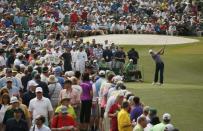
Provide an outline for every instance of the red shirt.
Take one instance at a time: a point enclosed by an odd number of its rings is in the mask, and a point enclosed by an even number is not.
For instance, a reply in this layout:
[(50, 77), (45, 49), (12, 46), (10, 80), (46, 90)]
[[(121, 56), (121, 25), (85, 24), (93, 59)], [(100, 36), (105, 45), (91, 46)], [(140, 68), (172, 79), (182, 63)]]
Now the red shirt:
[(76, 13), (72, 13), (70, 17), (71, 24), (72, 23), (74, 24), (78, 22), (79, 18), (78, 19), (78, 14)]
[[(51, 127), (54, 128), (60, 128), (66, 126), (74, 126), (75, 128), (76, 124), (73, 117), (71, 115), (67, 114), (66, 116), (62, 116), (62, 114), (58, 114), (60, 115), (56, 115), (52, 120), (52, 122)], [(66, 130), (69, 131), (71, 130)]]
[(85, 11), (83, 11), (81, 15), (81, 17), (83, 20), (87, 20), (87, 15), (89, 14)]
[[(118, 125), (117, 120), (117, 116), (113, 117), (111, 117), (111, 131), (118, 131)], [(119, 104), (116, 103), (114, 104), (110, 107), (109, 114), (113, 114), (118, 111), (120, 110), (120, 108)]]

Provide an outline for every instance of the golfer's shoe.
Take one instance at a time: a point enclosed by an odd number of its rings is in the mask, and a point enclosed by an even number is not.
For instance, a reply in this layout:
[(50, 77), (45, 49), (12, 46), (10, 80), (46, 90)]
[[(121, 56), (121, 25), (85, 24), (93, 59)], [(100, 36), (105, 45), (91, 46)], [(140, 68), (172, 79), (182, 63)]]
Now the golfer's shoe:
[(163, 83), (157, 83), (157, 85), (162, 86), (163, 86)]
[(154, 83), (153, 81), (152, 85), (156, 85), (155, 81)]

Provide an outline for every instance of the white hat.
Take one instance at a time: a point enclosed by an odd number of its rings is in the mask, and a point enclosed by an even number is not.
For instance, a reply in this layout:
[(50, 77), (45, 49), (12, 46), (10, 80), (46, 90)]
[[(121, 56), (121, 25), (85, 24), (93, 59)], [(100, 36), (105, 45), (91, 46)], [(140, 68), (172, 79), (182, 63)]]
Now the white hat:
[(116, 85), (120, 85), (124, 84), (124, 82), (120, 80), (116, 82)]
[(19, 102), (19, 101), (16, 96), (12, 96), (10, 102), (10, 104), (14, 103)]
[(24, 64), (20, 64), (20, 68), (25, 68), (26, 66)]
[(151, 49), (150, 48), (149, 53), (152, 53), (154, 51)]
[(37, 87), (35, 91), (36, 93), (39, 92), (43, 92), (43, 91), (41, 87)]
[(119, 75), (115, 76), (112, 78), (112, 79), (114, 83), (118, 83), (116, 82), (121, 81), (123, 80), (123, 77)]
[(65, 74), (66, 77), (71, 77), (75, 75), (76, 74), (72, 71), (66, 71)]
[(32, 80), (28, 82), (28, 87), (33, 86), (37, 86), (38, 84), (33, 80)]
[(165, 130), (163, 131), (173, 131), (174, 130), (174, 126), (172, 124), (168, 124), (165, 126)]
[(105, 71), (104, 70), (100, 70), (99, 73), (99, 75), (105, 75)]
[(133, 62), (133, 59), (128, 60), (131, 62)]
[(96, 60), (92, 61), (95, 63), (98, 61)]
[(168, 113), (164, 113), (163, 116), (163, 120), (170, 120), (171, 119), (171, 115)]
[(24, 55), (21, 53), (17, 53), (16, 56), (18, 59), (21, 55), (22, 56)]

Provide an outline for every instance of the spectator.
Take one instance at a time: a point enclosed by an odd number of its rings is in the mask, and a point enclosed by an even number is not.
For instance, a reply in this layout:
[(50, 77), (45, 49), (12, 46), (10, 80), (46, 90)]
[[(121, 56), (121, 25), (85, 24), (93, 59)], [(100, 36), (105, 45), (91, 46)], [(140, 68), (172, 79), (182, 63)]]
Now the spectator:
[(87, 53), (83, 50), (83, 46), (80, 46), (80, 48), (77, 54), (76, 66), (76, 70), (79, 71), (81, 72), (79, 73), (84, 73), (85, 69), (86, 62), (88, 61), (87, 57)]
[(171, 121), (171, 115), (169, 113), (165, 113), (164, 115), (163, 113), (163, 122), (154, 126), (151, 130), (152, 131), (163, 131), (168, 123), (169, 125)]
[(31, 100), (29, 104), (29, 109), (33, 122), (35, 121), (37, 116), (39, 115), (43, 115), (46, 118), (45, 125), (48, 125), (51, 119), (52, 119), (53, 113), (53, 108), (49, 99), (44, 97), (43, 95), (43, 91), (41, 87), (37, 87), (35, 91), (36, 93), (36, 97)]
[(23, 112), (22, 108), (20, 108), (20, 104), (18, 99), (16, 99), (18, 98), (14, 96), (12, 97), (11, 97), (10, 101), (11, 107), (8, 108), (5, 113), (3, 120), (3, 124), (5, 125), (9, 119), (14, 117), (14, 110), (17, 108), (19, 108), (19, 111), (20, 109), (23, 113), (21, 114), (21, 118), (25, 120), (26, 120), (25, 116), (25, 112)]
[(120, 112), (120, 107), (123, 101), (124, 96), (123, 98), (123, 96), (119, 94), (116, 98), (115, 102), (114, 103), (110, 108), (108, 113), (108, 117), (112, 118), (111, 119), (111, 120), (110, 124), (111, 122), (110, 130), (113, 131), (118, 131), (118, 126), (117, 117), (119, 110)]
[(138, 117), (136, 126), (134, 127), (133, 131), (144, 131), (144, 129), (147, 125), (147, 121), (145, 116), (142, 116)]
[(60, 100), (60, 105), (56, 108), (55, 112), (56, 114), (60, 113), (62, 107), (65, 106), (67, 107), (67, 111), (69, 114), (70, 115), (74, 118), (72, 119), (76, 119), (77, 118), (76, 115), (74, 108), (70, 105), (70, 101), (71, 99), (69, 96), (67, 97), (62, 98), (61, 102)]
[(1, 89), (5, 89), (4, 88), (8, 89), (9, 93), (9, 95), (10, 97), (15, 96), (19, 96), (19, 89), (16, 87), (12, 85), (12, 78), (11, 77), (7, 77), (7, 82), (6, 86)]
[[(34, 79), (35, 81), (38, 85), (38, 87), (41, 87), (43, 91), (43, 96), (47, 98), (49, 98), (49, 89), (47, 83), (46, 83), (42, 81), (41, 80), (40, 74), (37, 73), (34, 75)], [(48, 80), (47, 81), (48, 83)]]
[(82, 87), (81, 102), (81, 109), (80, 118), (81, 128), (85, 130), (87, 130), (89, 128), (90, 120), (91, 111), (92, 101), (93, 94), (92, 89), (92, 83), (91, 85), (89, 75), (88, 73), (84, 73), (82, 77), (82, 83), (79, 85)]
[(140, 102), (140, 98), (135, 96), (133, 99), (134, 103), (135, 104), (133, 109), (131, 109), (130, 115), (131, 121), (136, 121), (137, 120), (139, 116), (141, 116), (143, 112), (143, 108)]
[(23, 104), (25, 104), (28, 108), (30, 100), (36, 97), (35, 90), (38, 84), (33, 80), (32, 80), (28, 82), (28, 88), (29, 90), (23, 94), (22, 99)]
[(35, 123), (31, 128), (30, 131), (40, 131), (38, 130), (43, 131), (51, 131), (49, 127), (44, 124), (46, 120), (46, 118), (44, 116), (40, 115), (39, 114), (36, 118)]
[(16, 87), (20, 90), (20, 85), (17, 79), (17, 78), (12, 76), (12, 69), (11, 68), (7, 68), (6, 71), (6, 75), (0, 79), (0, 88), (4, 87), (5, 85), (6, 87), (7, 82), (7, 78), (11, 78), (12, 80), (12, 85)]
[(72, 82), (70, 80), (66, 80), (64, 84), (64, 89), (62, 90), (61, 91), (59, 95), (59, 99), (61, 102), (62, 98), (66, 97), (70, 97), (71, 99), (70, 104), (75, 108), (77, 108), (80, 104), (80, 95), (77, 91), (76, 89), (72, 88)]
[(126, 81), (134, 81), (143, 82), (141, 73), (140, 69), (139, 71), (137, 66), (133, 64), (133, 60), (131, 59), (130, 59), (128, 64), (126, 65), (125, 69), (126, 77)]
[(54, 107), (55, 109), (58, 104), (59, 98), (58, 97), (60, 93), (60, 92), (62, 89), (62, 88), (57, 79), (54, 75), (50, 75), (48, 79), (48, 85), (49, 91), (49, 95), (52, 105), (53, 109)]
[(5, 131), (14, 131), (12, 130), (19, 131), (29, 131), (29, 129), (27, 121), (22, 118), (23, 111), (19, 108), (17, 108), (13, 110), (14, 114), (14, 117), (7, 120), (5, 124)]
[(10, 96), (6, 93), (5, 92), (2, 96), (1, 100), (0, 109), (0, 128), (3, 129), (3, 120), (5, 113), (7, 110), (9, 106), (10, 102)]
[(67, 71), (71, 71), (72, 69), (71, 63), (72, 61), (71, 54), (70, 49), (71, 51), (70, 47), (65, 49), (67, 50), (60, 56), (63, 58), (64, 62), (64, 71), (66, 72)]
[(120, 112), (119, 112), (117, 117), (118, 121), (118, 130), (121, 131), (125, 130), (126, 131), (132, 131), (132, 126), (128, 111), (129, 111), (130, 107), (129, 103), (126, 101), (122, 103), (122, 107)]
[(54, 116), (52, 120), (52, 124), (51, 127), (52, 131), (56, 131), (61, 130), (68, 131), (77, 130), (76, 125), (76, 123), (74, 119), (71, 115), (68, 114), (67, 110), (68, 110), (66, 106), (62, 106), (59, 114)]
[(127, 54), (128, 54), (129, 61), (131, 58), (133, 60), (133, 64), (137, 65), (138, 59), (139, 59), (139, 55), (137, 51), (133, 48), (130, 50), (129, 50)]

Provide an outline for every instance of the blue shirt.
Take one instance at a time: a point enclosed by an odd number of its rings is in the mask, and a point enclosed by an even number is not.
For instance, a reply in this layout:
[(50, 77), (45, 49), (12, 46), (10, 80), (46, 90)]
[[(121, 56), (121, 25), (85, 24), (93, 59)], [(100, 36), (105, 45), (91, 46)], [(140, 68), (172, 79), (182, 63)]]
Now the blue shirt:
[(96, 96), (98, 97), (99, 96), (99, 92), (101, 87), (101, 85), (105, 80), (105, 79), (100, 77), (95, 83), (96, 91)]
[(64, 78), (59, 76), (55, 77), (59, 80), (58, 81), (63, 88), (64, 85)]
[(6, 20), (4, 23), (4, 24), (6, 27), (7, 28), (11, 26), (13, 24), (11, 20)]
[(17, 87), (13, 86), (11, 87), (13, 88), (9, 89), (6, 87), (4, 87), (1, 89), (6, 88), (8, 89), (9, 93), (9, 95), (10, 97), (15, 96), (19, 96), (19, 89)]
[(131, 121), (135, 120), (136, 122), (137, 120), (137, 119), (141, 114), (142, 116), (143, 110), (144, 109), (140, 106), (136, 106), (131, 110), (130, 115)]
[(156, 63), (163, 63), (163, 62), (159, 54), (155, 53), (156, 54), (152, 54), (152, 57)]
[(13, 21), (14, 21), (15, 24), (17, 24), (21, 25), (22, 23), (22, 17), (18, 16), (15, 16)]
[[(12, 77), (12, 85), (16, 87), (20, 90), (20, 84), (17, 79), (18, 78)], [(7, 83), (7, 79), (8, 78), (4, 77), (0, 79), (0, 88), (5, 87)]]
[(91, 26), (87, 25), (85, 25), (81, 27), (83, 28), (81, 29), (86, 30), (91, 30)]

